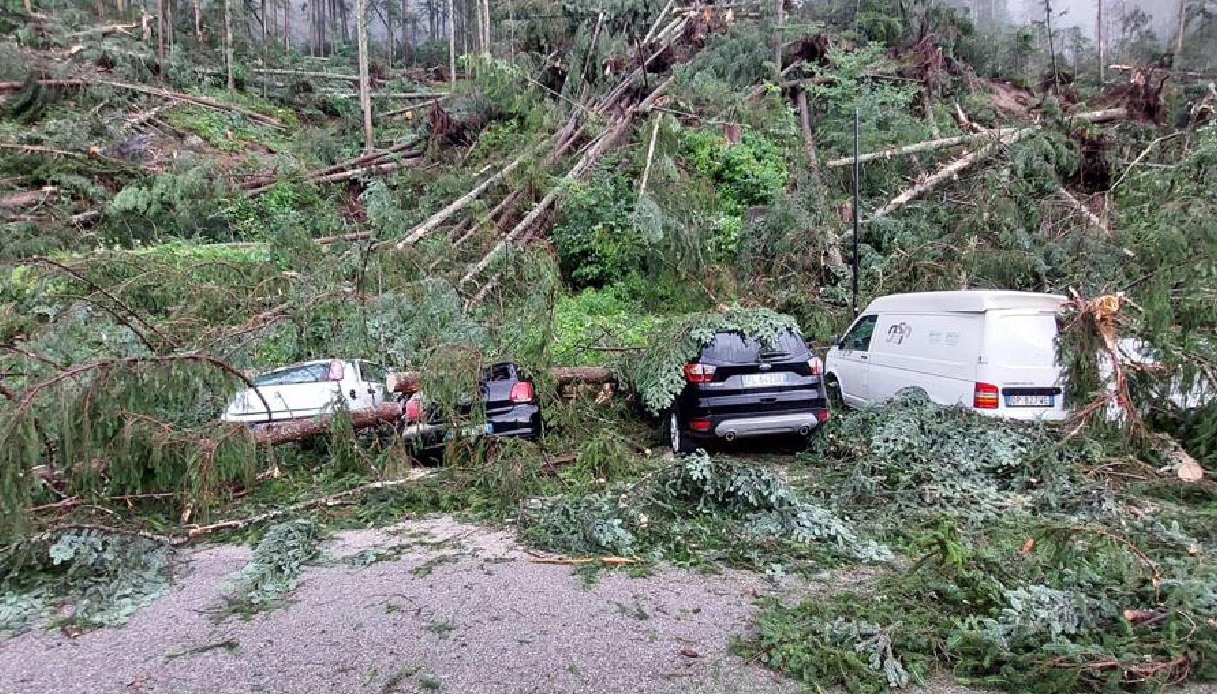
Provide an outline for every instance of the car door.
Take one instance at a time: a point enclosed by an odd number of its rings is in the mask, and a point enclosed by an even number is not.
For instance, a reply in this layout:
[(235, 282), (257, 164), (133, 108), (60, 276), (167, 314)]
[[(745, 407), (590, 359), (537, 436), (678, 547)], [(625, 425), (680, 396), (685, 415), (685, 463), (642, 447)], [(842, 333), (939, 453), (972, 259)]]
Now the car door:
[(360, 360), (355, 362), (355, 373), (350, 392), (346, 395), (350, 397), (350, 406), (352, 410), (373, 408), (384, 401), (384, 381), (386, 376), (384, 368), (367, 361)]
[(870, 373), (868, 352), (878, 316), (873, 314), (860, 317), (841, 339), (831, 355), (830, 369), (837, 379), (843, 399), (846, 403), (855, 406), (864, 404), (870, 401), (869, 383)]

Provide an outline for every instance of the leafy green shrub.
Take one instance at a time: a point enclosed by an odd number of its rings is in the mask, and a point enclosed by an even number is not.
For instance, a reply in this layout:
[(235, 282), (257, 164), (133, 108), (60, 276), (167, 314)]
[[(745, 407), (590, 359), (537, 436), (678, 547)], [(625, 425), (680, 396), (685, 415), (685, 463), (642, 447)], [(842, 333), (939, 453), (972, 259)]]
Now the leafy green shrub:
[(614, 174), (606, 166), (586, 184), (573, 184), (562, 204), (562, 219), (551, 232), (563, 273), (575, 287), (602, 286), (619, 281), (639, 271), (648, 252), (650, 240), (644, 237), (633, 222), (636, 195), (632, 189), (632, 178), (623, 174)]
[(685, 364), (697, 357), (703, 347), (711, 343), (718, 332), (737, 332), (747, 337), (760, 340), (763, 345), (774, 345), (785, 332), (798, 329), (797, 322), (792, 318), (763, 308), (749, 309), (736, 307), (723, 312), (694, 314), (685, 317), (677, 323), (667, 321), (656, 326), (648, 341), (648, 347), (632, 367), (632, 382), (644, 405), (651, 413), (658, 414), (668, 408), (685, 385), (683, 369)]
[(586, 288), (578, 293), (559, 298), (554, 307), (553, 330), (553, 357), (556, 363), (567, 365), (605, 363), (613, 358), (610, 353), (593, 349), (597, 347), (636, 347), (644, 344), (647, 333), (655, 322), (655, 318), (641, 309), (628, 295), (629, 288), (621, 283), (603, 288)]

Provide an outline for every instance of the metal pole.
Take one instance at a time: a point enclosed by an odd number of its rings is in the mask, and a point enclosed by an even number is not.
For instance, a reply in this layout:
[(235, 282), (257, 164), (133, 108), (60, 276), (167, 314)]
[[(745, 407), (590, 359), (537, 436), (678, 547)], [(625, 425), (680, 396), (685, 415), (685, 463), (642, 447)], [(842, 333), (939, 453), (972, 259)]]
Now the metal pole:
[(855, 318), (858, 314), (859, 276), (859, 191), (860, 181), (859, 170), (860, 148), (860, 112), (856, 106), (855, 110), (854, 129), (853, 189), (852, 219), (853, 225), (852, 254), (852, 286), (851, 303), (852, 313)]

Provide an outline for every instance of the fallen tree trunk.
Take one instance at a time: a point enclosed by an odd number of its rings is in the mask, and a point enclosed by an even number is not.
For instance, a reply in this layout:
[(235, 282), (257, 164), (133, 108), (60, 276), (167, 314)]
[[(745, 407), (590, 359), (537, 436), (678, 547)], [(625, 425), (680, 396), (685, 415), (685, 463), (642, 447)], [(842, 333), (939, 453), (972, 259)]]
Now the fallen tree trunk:
[(803, 132), (807, 154), (812, 172), (818, 176), (820, 175), (820, 165), (818, 159), (817, 150), (810, 120), (810, 110), (805, 90), (800, 89), (796, 97), (796, 101), (800, 116), (800, 124)]
[(480, 260), (472, 265), (462, 278), (460, 283), (465, 284), (471, 281), (484, 270), (518, 237), (531, 230), (533, 226), (553, 208), (562, 190), (567, 183), (580, 180), (597, 164), (610, 147), (614, 145), (630, 126), (636, 113), (647, 110), (663, 95), (675, 79), (670, 77), (658, 86), (641, 103), (629, 108), (598, 138), (558, 185), (554, 186), (538, 204)]
[(1105, 234), (1110, 234), (1110, 230), (1106, 224), (1086, 206), (1062, 186), (1058, 189), (1062, 198), (1085, 218), (1087, 222)]
[(92, 83), (137, 92), (168, 99), (186, 102), (215, 110), (232, 112), (240, 114), (252, 120), (272, 127), (281, 128), (282, 124), (279, 120), (239, 106), (218, 101), (205, 97), (197, 96), (141, 85), (107, 81), (97, 81)]
[[(875, 220), (882, 218), (945, 181), (954, 177), (974, 163), (984, 158), (994, 151), (998, 145), (1011, 145), (1039, 128), (1039, 125), (1026, 128), (1018, 129), (941, 167), (937, 172), (901, 193), (885, 205), (873, 213), (870, 219)], [(1091, 122), (1103, 122), (1125, 118), (1128, 112), (1124, 107), (1077, 114), (1069, 117), (1070, 120), (1081, 120)], [(981, 134), (987, 137), (992, 134), (987, 131)]]
[[(935, 150), (974, 142), (987, 139), (997, 140), (1017, 132), (1019, 128), (1004, 128), (995, 130), (927, 141), (899, 147), (895, 147), (879, 151), (860, 155), (858, 159), (860, 164), (878, 159), (889, 159), (896, 156)], [(834, 168), (852, 165), (853, 156), (830, 160), (825, 163), (825, 167)]]
[[(327, 433), (333, 423), (333, 416), (323, 416), (318, 418), (266, 424), (253, 432), (253, 438), (256, 443), (273, 446), (285, 443), (300, 441)], [(352, 427), (356, 430), (366, 429), (383, 423), (390, 423), (399, 420), (402, 414), (400, 404), (396, 402), (387, 402), (365, 410), (355, 410), (348, 413), (351, 421)]]
[(494, 174), (414, 228), (405, 238), (396, 245), (396, 250), (401, 250), (415, 243), (433, 230), (453, 215), (471, 203), (489, 188), (507, 176), (534, 153), (540, 147), (540, 143), (528, 148), (525, 152)]
[[(618, 380), (616, 372), (612, 369), (605, 367), (551, 367), (549, 371), (550, 376), (561, 389), (577, 384), (589, 384), (593, 385), (616, 384)], [(420, 391), (422, 374), (417, 371), (405, 371), (403, 372), (392, 372), (387, 375), (386, 382), (387, 390), (394, 393), (405, 394), (412, 394)]]

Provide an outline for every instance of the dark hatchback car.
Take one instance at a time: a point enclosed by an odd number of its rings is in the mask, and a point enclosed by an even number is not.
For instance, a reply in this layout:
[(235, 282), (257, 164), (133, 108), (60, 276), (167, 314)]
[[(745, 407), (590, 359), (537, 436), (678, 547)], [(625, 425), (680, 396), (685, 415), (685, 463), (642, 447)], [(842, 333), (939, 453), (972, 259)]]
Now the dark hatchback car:
[(502, 362), (483, 369), (479, 382), (477, 400), (471, 398), (459, 404), (455, 418), (444, 416), (439, 407), (428, 401), (424, 393), (415, 393), (407, 398), (403, 407), (403, 436), (417, 448), (427, 449), (441, 446), (453, 438), (482, 436), (501, 437), (516, 437), (537, 441), (543, 434), (542, 410), (532, 381), (524, 375), (514, 362)]
[(720, 332), (701, 352), (698, 359), (684, 366), (685, 385), (668, 414), (668, 427), (671, 446), (678, 453), (688, 453), (714, 440), (730, 441), (751, 437), (788, 434), (807, 435), (829, 418), (829, 412), (821, 360), (814, 355), (798, 332), (789, 331), (780, 336), (775, 345), (769, 346), (735, 332)]

